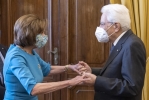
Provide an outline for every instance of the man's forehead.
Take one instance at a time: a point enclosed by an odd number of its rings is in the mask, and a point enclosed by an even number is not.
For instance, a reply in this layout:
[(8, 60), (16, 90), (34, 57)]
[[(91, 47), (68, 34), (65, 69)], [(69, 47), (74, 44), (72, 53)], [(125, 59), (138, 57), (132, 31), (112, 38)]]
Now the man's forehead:
[(101, 17), (100, 22), (102, 23), (107, 22), (107, 19), (105, 14), (102, 14)]

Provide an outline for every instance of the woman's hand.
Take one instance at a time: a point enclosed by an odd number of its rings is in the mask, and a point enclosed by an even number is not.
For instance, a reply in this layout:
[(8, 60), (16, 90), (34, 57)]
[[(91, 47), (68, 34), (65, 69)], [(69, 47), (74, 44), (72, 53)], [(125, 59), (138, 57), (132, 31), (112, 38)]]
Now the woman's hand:
[(79, 85), (85, 82), (90, 81), (90, 80), (91, 79), (86, 77), (85, 79), (85, 74), (83, 75), (79, 76), (75, 76), (77, 77), (71, 79), (70, 81), (69, 79), (69, 83), (70, 87), (73, 86), (77, 85), (78, 83)]
[(91, 69), (89, 65), (86, 63), (82, 61), (79, 61), (79, 63), (75, 65), (65, 65), (69, 68), (66, 69), (70, 69), (76, 72), (81, 75), (82, 75), (83, 72), (91, 73)]
[[(86, 70), (86, 68), (83, 68), (85, 67), (79, 64), (77, 64), (75, 65), (65, 65), (69, 68), (67, 69), (70, 69), (76, 72), (80, 75), (83, 73), (81, 72)], [(79, 70), (82, 69), (82, 71)]]

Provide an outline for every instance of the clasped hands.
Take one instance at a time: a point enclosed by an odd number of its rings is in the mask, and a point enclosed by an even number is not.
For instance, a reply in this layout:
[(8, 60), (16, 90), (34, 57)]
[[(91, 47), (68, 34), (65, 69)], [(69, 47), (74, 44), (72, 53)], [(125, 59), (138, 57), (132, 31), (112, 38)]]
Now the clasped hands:
[(91, 73), (91, 69), (89, 65), (86, 63), (82, 61), (79, 61), (79, 63), (75, 65), (71, 65), (68, 67), (79, 74), (79, 75), (74, 78), (77, 79), (73, 81), (79, 80), (81, 82), (77, 83), (83, 85), (88, 85), (93, 86), (95, 82), (96, 78), (96, 76), (95, 75)]

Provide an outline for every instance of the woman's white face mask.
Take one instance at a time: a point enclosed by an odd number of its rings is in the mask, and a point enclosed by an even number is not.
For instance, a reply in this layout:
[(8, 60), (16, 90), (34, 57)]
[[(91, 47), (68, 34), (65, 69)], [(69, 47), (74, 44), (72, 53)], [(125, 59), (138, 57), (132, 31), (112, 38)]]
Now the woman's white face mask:
[(108, 42), (109, 41), (109, 37), (113, 34), (116, 32), (114, 32), (108, 36), (107, 31), (114, 25), (112, 24), (106, 31), (102, 28), (101, 27), (97, 27), (95, 33), (96, 39), (97, 37), (98, 42)]

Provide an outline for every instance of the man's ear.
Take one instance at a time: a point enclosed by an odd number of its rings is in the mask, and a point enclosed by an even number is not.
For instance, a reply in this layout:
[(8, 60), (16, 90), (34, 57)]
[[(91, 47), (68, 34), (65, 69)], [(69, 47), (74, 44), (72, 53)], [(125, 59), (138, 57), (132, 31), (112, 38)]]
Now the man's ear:
[(113, 27), (116, 28), (115, 24)]
[(120, 24), (119, 23), (115, 23), (114, 27), (116, 32), (118, 32), (120, 29)]

